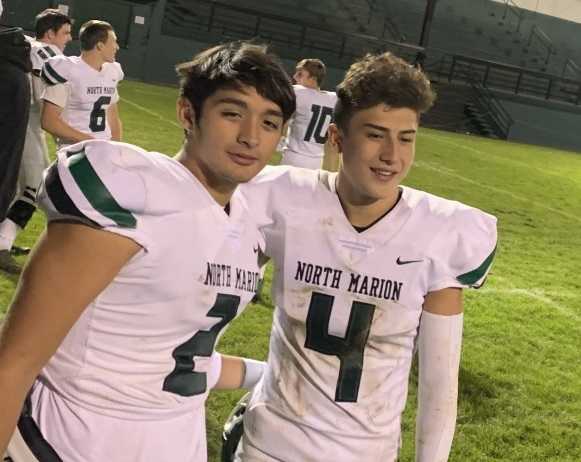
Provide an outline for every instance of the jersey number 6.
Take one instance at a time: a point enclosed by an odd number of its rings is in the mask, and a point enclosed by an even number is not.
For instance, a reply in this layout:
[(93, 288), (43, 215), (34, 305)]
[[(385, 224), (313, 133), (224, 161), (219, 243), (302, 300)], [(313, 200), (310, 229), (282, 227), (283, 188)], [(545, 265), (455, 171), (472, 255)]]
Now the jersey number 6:
[(100, 96), (95, 102), (92, 110), (90, 114), (90, 120), (89, 127), (92, 132), (100, 132), (105, 130), (106, 126), (106, 109), (102, 106), (108, 105), (111, 101), (111, 96)]
[(306, 322), (306, 336), (305, 347), (320, 353), (338, 357), (340, 362), (340, 366), (335, 395), (335, 402), (356, 402), (361, 380), (364, 352), (375, 310), (375, 306), (367, 303), (353, 302), (347, 327), (345, 337), (339, 337), (329, 334), (329, 322), (335, 297), (313, 291)]
[(164, 379), (163, 390), (183, 396), (192, 396), (205, 393), (207, 386), (206, 372), (197, 372), (193, 370), (195, 366), (194, 356), (210, 357), (213, 352), (217, 338), (222, 329), (235, 317), (240, 303), (240, 297), (228, 294), (218, 294), (214, 304), (206, 316), (222, 319), (207, 331), (199, 331), (187, 341), (177, 347), (172, 354), (176, 364), (174, 370)]

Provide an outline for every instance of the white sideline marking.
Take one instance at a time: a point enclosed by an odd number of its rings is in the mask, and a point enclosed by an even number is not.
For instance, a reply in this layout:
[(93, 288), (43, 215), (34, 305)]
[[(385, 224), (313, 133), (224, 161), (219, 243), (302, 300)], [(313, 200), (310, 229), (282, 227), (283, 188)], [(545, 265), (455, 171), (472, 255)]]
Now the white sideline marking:
[(553, 208), (544, 204), (533, 201), (530, 198), (517, 195), (509, 191), (488, 185), (482, 183), (463, 176), (448, 169), (435, 166), (424, 161), (415, 161), (414, 163), (417, 167), (424, 168), (435, 171), (439, 173), (453, 177), (481, 188), (490, 190), (494, 192), (507, 195), (517, 200), (542, 208), (551, 212), (581, 223), (581, 218), (571, 214)]
[(178, 128), (183, 129), (180, 125), (175, 122), (170, 120), (155, 112), (125, 98), (121, 97), (120, 100), (140, 110), (161, 120)]
[[(581, 321), (581, 317), (572, 310), (550, 298), (551, 292), (535, 288), (531, 289), (519, 288), (490, 288), (484, 287), (478, 292), (503, 295), (520, 295), (529, 297), (546, 305), (553, 307), (566, 316), (572, 318), (577, 321)], [(577, 298), (580, 296), (574, 292), (559, 292), (559, 295), (572, 298)]]

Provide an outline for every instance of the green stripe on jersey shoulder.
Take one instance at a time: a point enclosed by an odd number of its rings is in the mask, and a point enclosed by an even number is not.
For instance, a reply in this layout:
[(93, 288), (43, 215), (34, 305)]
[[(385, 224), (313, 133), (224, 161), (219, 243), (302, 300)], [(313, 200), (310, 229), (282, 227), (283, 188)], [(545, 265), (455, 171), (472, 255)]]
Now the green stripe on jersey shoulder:
[(125, 228), (135, 228), (137, 223), (136, 219), (130, 211), (124, 208), (119, 205), (93, 168), (86, 155), (84, 146), (81, 151), (68, 153), (69, 162), (68, 167), (76, 183), (89, 202), (99, 213), (115, 222), (119, 226)]
[(53, 67), (51, 66), (49, 62), (45, 62), (44, 67), (45, 70), (49, 77), (59, 83), (63, 83), (67, 82), (67, 80), (55, 71)]
[(46, 52), (42, 50), (44, 49), (39, 48), (37, 51), (37, 53), (43, 61), (44, 61), (48, 60), (49, 56)]
[(497, 247), (495, 247), (487, 258), (483, 262), (479, 267), (469, 272), (463, 274), (457, 277), (457, 279), (461, 284), (469, 286), (474, 285), (478, 281), (485, 275), (489, 268), (494, 258), (496, 251)]
[(46, 47), (43, 47), (46, 52), (52, 57), (56, 56), (56, 52), (49, 46), (44, 46)]

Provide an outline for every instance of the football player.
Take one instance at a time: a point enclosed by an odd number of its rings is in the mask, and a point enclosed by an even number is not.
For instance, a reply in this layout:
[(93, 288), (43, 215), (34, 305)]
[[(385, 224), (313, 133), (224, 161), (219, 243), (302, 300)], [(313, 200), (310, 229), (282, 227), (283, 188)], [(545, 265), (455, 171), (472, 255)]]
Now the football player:
[(9, 209), (6, 218), (0, 225), (0, 269), (10, 273), (19, 273), (21, 268), (11, 255), (14, 240), (19, 232), (26, 227), (36, 208), (35, 199), (38, 186), (42, 178), (42, 172), (48, 165), (48, 152), (44, 135), (40, 121), (40, 104), (45, 85), (40, 76), (44, 62), (53, 56), (62, 55), (64, 49), (71, 38), (71, 19), (66, 15), (55, 9), (46, 9), (35, 17), (35, 39), (27, 37), (31, 46), (32, 73), (30, 74), (31, 82), (31, 103), (22, 159), (19, 176), (19, 195)]
[(399, 455), (401, 417), (406, 401), (414, 344), (419, 352), (419, 380), (416, 440), (416, 462), (442, 462), (448, 460), (455, 427), (463, 318), (462, 289), (483, 285), (496, 249), (496, 218), (475, 208), (401, 185), (413, 163), (420, 115), (433, 104), (434, 96), (425, 74), (392, 54), (368, 55), (351, 66), (340, 86), (330, 137), (344, 158), (338, 173), (279, 167), (268, 169), (243, 189), (265, 234), (265, 253), (273, 259), (275, 268), (274, 298), (276, 302), (267, 368), (253, 392), (244, 415), (244, 434), (237, 461), (394, 462)]
[(293, 86), (296, 95), (297, 109), (289, 125), (286, 146), (283, 147), (281, 164), (313, 169), (318, 169), (322, 167), (324, 147), (327, 137), (327, 130), (332, 118), (333, 110), (336, 100), (336, 93), (320, 90), (326, 74), (325, 64), (320, 59), (303, 59), (297, 65), (293, 80), (297, 83)]
[(72, 57), (56, 56), (49, 59), (44, 65), (42, 76), (49, 85), (43, 94), (44, 104), (42, 110), (42, 127), (56, 137), (59, 148), (84, 140), (100, 139), (120, 141), (122, 137), (122, 127), (117, 105), (119, 98), (117, 87), (124, 75), (119, 63), (115, 62), (115, 57), (119, 48), (115, 32), (109, 23), (97, 20), (91, 20), (82, 25), (79, 32), (81, 55)]
[(178, 68), (181, 78), (178, 118), (185, 131), (185, 143), (175, 159), (127, 144), (100, 140), (82, 142), (59, 151), (57, 160), (46, 172), (40, 192), (40, 207), (46, 212), (49, 224), (27, 263), (0, 337), (0, 455), (10, 440), (7, 453), (16, 462), (32, 460), (81, 462), (206, 461), (204, 404), (210, 388), (252, 387), (263, 371), (260, 362), (218, 355), (213, 348), (224, 327), (240, 313), (253, 296), (259, 277), (258, 250), (264, 244), (249, 212), (251, 206), (236, 188), (253, 177), (268, 161), (296, 104), (291, 83), (281, 64), (261, 46), (234, 42), (209, 49)]

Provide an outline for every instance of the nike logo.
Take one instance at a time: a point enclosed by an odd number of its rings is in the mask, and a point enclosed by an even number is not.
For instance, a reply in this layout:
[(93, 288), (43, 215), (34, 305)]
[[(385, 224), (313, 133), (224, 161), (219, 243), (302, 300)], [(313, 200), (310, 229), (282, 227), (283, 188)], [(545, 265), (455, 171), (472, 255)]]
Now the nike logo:
[(400, 265), (404, 265), (412, 263), (422, 262), (423, 260), (424, 259), (414, 260), (401, 260), (399, 256), (396, 261), (397, 264)]

